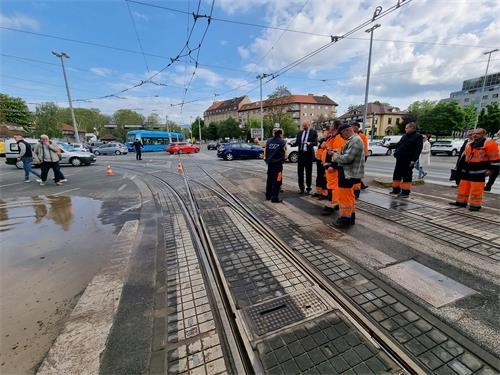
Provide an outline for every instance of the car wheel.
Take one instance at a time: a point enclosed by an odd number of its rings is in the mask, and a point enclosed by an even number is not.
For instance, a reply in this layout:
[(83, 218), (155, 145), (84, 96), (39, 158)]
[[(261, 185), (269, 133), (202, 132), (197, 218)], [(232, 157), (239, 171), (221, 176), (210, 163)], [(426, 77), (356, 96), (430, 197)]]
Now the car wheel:
[(456, 149), (453, 149), (451, 153), (451, 156), (457, 156), (458, 152)]
[(81, 166), (82, 164), (81, 160), (78, 158), (72, 158), (70, 161), (71, 164), (75, 167)]
[(175, 154), (173, 152), (169, 152), (170, 156), (171, 155)]
[(368, 152), (368, 156), (370, 156), (370, 158), (373, 154), (372, 150), (369, 150)]
[(119, 155), (122, 153), (118, 150), (117, 149), (114, 153), (116, 154), (114, 155)]
[(299, 162), (298, 161), (298, 153), (296, 152), (292, 152), (289, 156), (288, 158), (290, 162), (295, 163)]
[(392, 150), (388, 149), (390, 150), (387, 150), (386, 155), (390, 156), (391, 154), (392, 156)]
[(98, 151), (94, 151), (94, 155), (98, 156), (99, 154), (100, 156), (100, 152)]
[(224, 158), (226, 158), (224, 159), (230, 161), (234, 159), (234, 157), (232, 153), (227, 153), (229, 154), (226, 154)]

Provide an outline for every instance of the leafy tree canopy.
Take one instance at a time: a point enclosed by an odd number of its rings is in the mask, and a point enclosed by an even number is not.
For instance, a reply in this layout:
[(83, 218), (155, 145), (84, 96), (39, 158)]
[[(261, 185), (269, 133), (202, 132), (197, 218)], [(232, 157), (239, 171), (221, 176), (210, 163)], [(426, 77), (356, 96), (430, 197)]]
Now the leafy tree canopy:
[(281, 85), (277, 87), (276, 88), (268, 97), (270, 99), (274, 99), (286, 96), (292, 95), (291, 93), (285, 85)]
[(61, 137), (62, 133), (59, 128), (60, 109), (55, 103), (49, 102), (40, 104), (36, 107), (35, 114), (35, 120), (36, 126), (34, 130), (34, 135), (39, 136), (45, 134), (52, 138), (53, 137)]
[(478, 123), (478, 127), (483, 128), (490, 134), (495, 134), (500, 128), (500, 106), (498, 102), (494, 102), (489, 104), (485, 107), (481, 109), (479, 116)]
[(457, 102), (454, 101), (450, 102), (441, 102), (437, 104), (430, 110), (424, 112), (417, 117), (417, 125), (423, 132), (432, 134), (439, 136), (450, 135), (454, 131), (459, 131), (464, 129), (467, 125), (468, 118), (467, 109), (462, 108)]
[(24, 100), (20, 98), (12, 97), (8, 95), (0, 93), (0, 122), (6, 122), (16, 124), (22, 126), (27, 130), (31, 129), (32, 124), (33, 120), (32, 115), (27, 106)]

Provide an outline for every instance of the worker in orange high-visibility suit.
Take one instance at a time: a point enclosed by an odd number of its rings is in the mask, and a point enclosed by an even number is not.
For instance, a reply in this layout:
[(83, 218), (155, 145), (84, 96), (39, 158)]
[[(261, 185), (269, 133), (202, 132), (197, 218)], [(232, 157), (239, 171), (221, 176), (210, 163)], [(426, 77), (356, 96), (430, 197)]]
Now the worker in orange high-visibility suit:
[[(360, 124), (357, 122), (352, 122), (351, 125), (353, 128), (354, 133), (358, 135), (361, 139), (363, 143), (364, 147), (364, 153), (365, 163), (367, 160), (369, 152), (368, 147), (368, 140), (365, 134), (360, 129)], [(354, 184), (353, 188), (356, 200), (360, 197), (360, 193), (362, 189), (366, 189), (367, 185), (364, 185), (362, 178), (360, 183), (358, 183)]]
[(469, 211), (476, 211), (480, 210), (484, 193), (485, 177), (490, 175), (497, 171), (500, 166), (500, 156), (498, 144), (493, 140), (486, 137), (486, 130), (479, 128), (472, 131), (473, 141), (466, 145), (465, 152), (465, 158), (462, 167), (460, 184), (459, 184), (457, 197), (455, 202), (450, 202), (450, 204), (460, 207), (466, 207), (469, 203)]
[(335, 153), (340, 153), (346, 141), (336, 131), (341, 124), (340, 120), (335, 120), (331, 129), (331, 137), (326, 144), (326, 151), (323, 156), (323, 164), (325, 168), (325, 172), (327, 183), (327, 187), (331, 192), (331, 199), (328, 204), (323, 207), (322, 215), (331, 215), (335, 211), (339, 209), (339, 198), (338, 175), (338, 170), (331, 167), (332, 158)]
[(316, 158), (316, 168), (317, 172), (316, 179), (316, 192), (312, 195), (321, 199), (326, 199), (328, 196), (328, 192), (324, 168), (322, 158), (323, 160), (323, 153), (326, 152), (326, 142), (330, 135), (329, 128), (327, 124), (322, 125), (322, 137), (318, 141), (318, 145), (315, 156)]

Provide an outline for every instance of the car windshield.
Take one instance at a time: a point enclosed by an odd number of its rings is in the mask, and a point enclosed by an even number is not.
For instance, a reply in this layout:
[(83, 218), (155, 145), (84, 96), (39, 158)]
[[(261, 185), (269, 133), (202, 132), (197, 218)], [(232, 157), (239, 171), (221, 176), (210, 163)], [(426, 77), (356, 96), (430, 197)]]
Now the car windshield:
[(433, 144), (436, 145), (450, 145), (451, 143), (451, 141), (437, 141)]
[(76, 150), (75, 148), (70, 145), (66, 143), (61, 143), (57, 144), (65, 151), (70, 152), (75, 152)]

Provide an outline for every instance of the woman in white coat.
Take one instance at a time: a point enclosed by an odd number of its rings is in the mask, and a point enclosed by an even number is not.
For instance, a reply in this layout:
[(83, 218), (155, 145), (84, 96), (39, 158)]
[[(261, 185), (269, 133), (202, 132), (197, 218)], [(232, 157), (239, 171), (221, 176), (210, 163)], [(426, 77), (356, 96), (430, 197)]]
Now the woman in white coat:
[(421, 153), (419, 157), (417, 169), (418, 169), (418, 177), (419, 179), (423, 179), (427, 174), (428, 173), (424, 171), (424, 167), (428, 167), (430, 165), (431, 145), (426, 135), (423, 135), (423, 147)]

